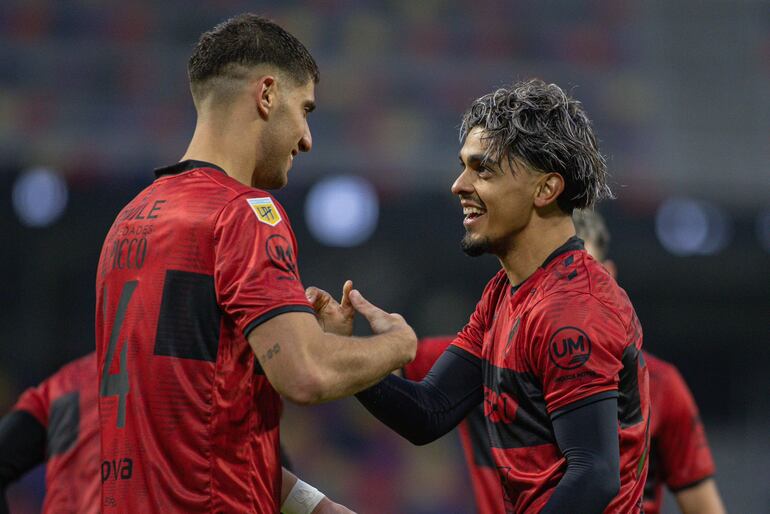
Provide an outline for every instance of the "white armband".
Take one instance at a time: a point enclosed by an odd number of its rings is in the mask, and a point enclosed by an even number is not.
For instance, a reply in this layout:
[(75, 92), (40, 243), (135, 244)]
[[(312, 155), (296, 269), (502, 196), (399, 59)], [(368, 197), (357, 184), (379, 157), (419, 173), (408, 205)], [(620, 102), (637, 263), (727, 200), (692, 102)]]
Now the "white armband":
[(310, 514), (325, 496), (325, 495), (315, 488), (299, 479), (298, 479), (281, 507), (282, 514)]

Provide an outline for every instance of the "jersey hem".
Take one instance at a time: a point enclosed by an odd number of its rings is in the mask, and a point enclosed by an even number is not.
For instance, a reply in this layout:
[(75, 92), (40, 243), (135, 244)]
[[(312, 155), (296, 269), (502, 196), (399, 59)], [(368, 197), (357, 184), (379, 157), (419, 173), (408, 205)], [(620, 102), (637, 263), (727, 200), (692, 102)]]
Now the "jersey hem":
[(678, 487), (667, 486), (672, 493), (676, 493), (695, 487), (712, 478), (715, 474), (711, 473), (706, 476)]
[(315, 311), (308, 305), (296, 304), (291, 305), (286, 305), (274, 308), (260, 315), (249, 323), (243, 331), (244, 336), (247, 337), (252, 330), (263, 323), (281, 314), (292, 312), (307, 312), (315, 315)]

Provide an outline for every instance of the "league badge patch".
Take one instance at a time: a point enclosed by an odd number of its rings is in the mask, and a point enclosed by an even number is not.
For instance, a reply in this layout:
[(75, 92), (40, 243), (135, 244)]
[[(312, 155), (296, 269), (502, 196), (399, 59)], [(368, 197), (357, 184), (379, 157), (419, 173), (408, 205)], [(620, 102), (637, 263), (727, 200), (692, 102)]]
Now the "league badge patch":
[(262, 198), (247, 198), (246, 200), (256, 215), (259, 221), (271, 226), (276, 226), (282, 219), (279, 211), (270, 197), (266, 197)]

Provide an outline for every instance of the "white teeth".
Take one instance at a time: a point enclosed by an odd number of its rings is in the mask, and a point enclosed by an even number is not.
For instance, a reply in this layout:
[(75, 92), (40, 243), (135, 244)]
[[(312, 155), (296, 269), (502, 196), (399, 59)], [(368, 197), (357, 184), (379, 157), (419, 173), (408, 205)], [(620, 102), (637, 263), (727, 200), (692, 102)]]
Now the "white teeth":
[(467, 216), (470, 215), (475, 214), (479, 215), (484, 214), (484, 211), (480, 209), (473, 207), (464, 207), (463, 210), (463, 214)]

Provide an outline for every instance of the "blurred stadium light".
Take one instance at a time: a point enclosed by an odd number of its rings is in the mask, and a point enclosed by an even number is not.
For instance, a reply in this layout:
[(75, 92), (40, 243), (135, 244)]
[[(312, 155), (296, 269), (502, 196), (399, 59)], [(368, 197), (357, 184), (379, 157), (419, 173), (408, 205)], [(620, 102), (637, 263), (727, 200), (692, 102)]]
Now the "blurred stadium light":
[(334, 176), (317, 183), (309, 190), (305, 204), (305, 220), (312, 235), (323, 244), (334, 247), (351, 247), (359, 245), (369, 239), (376, 229), (379, 216), (379, 203), (376, 191), (372, 184), (361, 176)]
[(20, 221), (25, 225), (31, 227), (44, 227), (52, 224), (61, 217), (66, 208), (68, 200), (68, 189), (66, 181), (52, 170), (40, 167), (31, 169), (22, 173), (16, 181), (13, 187), (12, 197), (14, 209)]
[(657, 212), (656, 219), (656, 233), (662, 246), (671, 253), (679, 256), (716, 254), (726, 247), (731, 237), (731, 229), (729, 221), (724, 211), (715, 205), (702, 201), (684, 197), (669, 198), (662, 203)]

